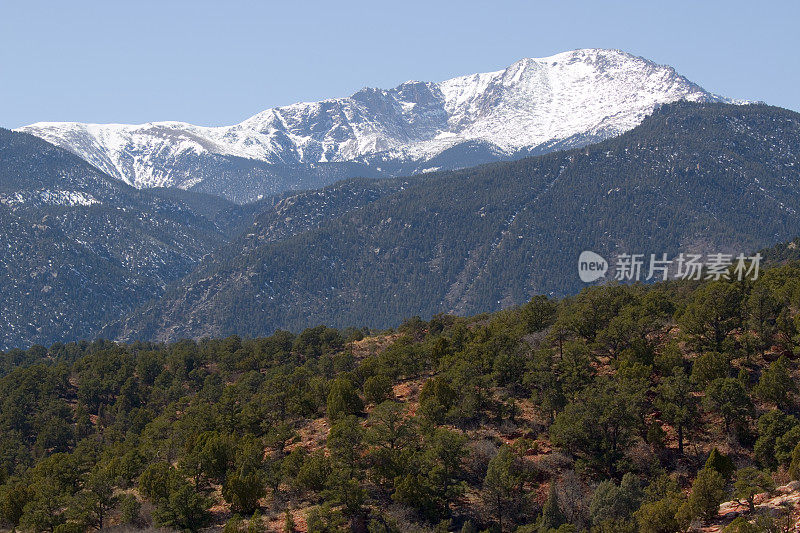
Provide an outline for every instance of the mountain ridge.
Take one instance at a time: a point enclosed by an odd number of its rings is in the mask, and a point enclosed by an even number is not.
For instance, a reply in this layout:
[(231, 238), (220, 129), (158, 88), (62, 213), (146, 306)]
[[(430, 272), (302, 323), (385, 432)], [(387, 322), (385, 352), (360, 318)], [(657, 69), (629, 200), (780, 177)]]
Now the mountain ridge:
[(80, 156), (105, 172), (136, 187), (177, 187), (221, 195), (242, 204), (284, 190), (316, 188), (348, 177), (391, 177), (441, 169), (446, 170), (592, 143), (630, 130), (658, 106), (678, 100), (734, 103), (701, 88), (669, 67), (618, 50), (580, 49), (542, 58), (524, 58), (501, 70), (457, 77), (440, 82), (407, 81), (392, 89), (363, 88), (350, 96), (269, 108), (233, 126), (203, 127), (175, 121), (131, 125), (119, 124), (38, 123), (20, 128)]
[(428, 174), (370, 193), (369, 202), (330, 212), (328, 206), (340, 206), (358, 185), (299, 195), (304, 198), (320, 195), (318, 212), (306, 201), (300, 212), (319, 222), (284, 223), (280, 212), (263, 214), (237, 240), (213, 254), (191, 274), (165, 291), (165, 296), (106, 329), (104, 335), (125, 340), (146, 339), (169, 340), (233, 334), (256, 336), (278, 328), (294, 330), (319, 323), (340, 327), (356, 324), (389, 328), (408, 316), (492, 311), (520, 303), (536, 294), (565, 295), (581, 289), (575, 265), (581, 250), (593, 250), (608, 258), (616, 253), (748, 253), (800, 233), (800, 217), (793, 207), (798, 186), (800, 114), (772, 107), (677, 103), (664, 106), (631, 132), (595, 145), (511, 162), (492, 163), (469, 169)]
[(247, 210), (218, 198), (210, 198), (180, 190), (139, 190), (103, 173), (82, 159), (37, 137), (0, 128), (0, 350), (16, 346), (73, 340), (94, 335), (102, 325), (161, 295), (165, 286), (191, 271), (199, 261), (237, 231), (237, 224), (248, 216)]

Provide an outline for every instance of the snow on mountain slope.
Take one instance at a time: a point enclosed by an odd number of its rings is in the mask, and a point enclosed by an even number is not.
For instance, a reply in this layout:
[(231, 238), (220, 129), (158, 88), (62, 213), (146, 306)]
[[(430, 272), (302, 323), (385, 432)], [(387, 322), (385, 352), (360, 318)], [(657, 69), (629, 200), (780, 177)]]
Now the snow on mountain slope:
[[(37, 123), (20, 129), (74, 152), (107, 173), (137, 187), (167, 187), (192, 188), (225, 195), (237, 201), (249, 201), (261, 194), (305, 186), (322, 184), (351, 175), (390, 175), (425, 170), (424, 163), (459, 145), (488, 147), (488, 155), (476, 155), (474, 160), (452, 153), (444, 165), (451, 168), (550, 148), (586, 144), (632, 129), (658, 105), (683, 99), (693, 101), (729, 101), (704, 90), (669, 68), (617, 50), (583, 49), (536, 59), (523, 59), (500, 71), (458, 77), (439, 83), (409, 81), (389, 90), (365, 88), (349, 97), (268, 109), (234, 126), (204, 127), (178, 122), (159, 122), (140, 125), (60, 123)], [(358, 163), (331, 173), (331, 164)], [(237, 188), (237, 181), (248, 181), (244, 192)]]

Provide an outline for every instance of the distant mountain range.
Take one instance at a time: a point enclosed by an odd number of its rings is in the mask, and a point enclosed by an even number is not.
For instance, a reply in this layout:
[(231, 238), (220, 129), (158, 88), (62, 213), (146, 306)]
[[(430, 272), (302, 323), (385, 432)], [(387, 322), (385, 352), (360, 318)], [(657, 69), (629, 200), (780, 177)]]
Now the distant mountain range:
[(707, 92), (667, 68), (616, 50), (578, 50), (543, 59), (523, 60), (502, 71), (458, 78), (437, 84), (410, 82), (391, 90), (363, 90), (348, 98), (270, 109), (232, 128), (203, 128), (177, 123), (125, 125), (37, 124), (16, 132), (0, 129), (0, 350), (99, 336), (130, 340), (172, 340), (182, 337), (269, 334), (277, 328), (299, 329), (317, 324), (392, 327), (408, 316), (491, 311), (524, 301), (536, 294), (568, 295), (582, 288), (574, 266), (579, 253), (587, 248), (610, 258), (616, 253), (749, 252), (800, 235), (800, 114), (760, 104), (738, 105)]
[(413, 315), (429, 316), (438, 313), (474, 314), (522, 303), (536, 294), (561, 295), (575, 293), (583, 286), (577, 275), (577, 258), (582, 250), (593, 250), (609, 258), (621, 253), (746, 253), (800, 234), (800, 114), (764, 105), (742, 105), (677, 103), (664, 106), (629, 133), (588, 147), (468, 169), (386, 181), (359, 180), (285, 198), (258, 215), (253, 224), (236, 239), (206, 258), (193, 273), (169, 288), (163, 296), (103, 332), (112, 338), (174, 340), (183, 337), (268, 334), (278, 328), (297, 330), (314, 324), (392, 326)]
[(37, 123), (20, 129), (71, 151), (104, 172), (137, 188), (174, 187), (222, 196), (240, 204), (285, 191), (316, 188), (350, 177), (387, 177), (459, 168), (590, 144), (632, 129), (661, 104), (682, 100), (701, 102), (731, 102), (708, 92), (668, 67), (616, 50), (582, 49), (537, 59), (523, 59), (500, 71), (458, 77), (440, 83), (409, 81), (389, 90), (365, 88), (349, 97), (268, 109), (234, 126), (202, 127), (180, 122), (159, 122), (140, 125), (60, 123)]

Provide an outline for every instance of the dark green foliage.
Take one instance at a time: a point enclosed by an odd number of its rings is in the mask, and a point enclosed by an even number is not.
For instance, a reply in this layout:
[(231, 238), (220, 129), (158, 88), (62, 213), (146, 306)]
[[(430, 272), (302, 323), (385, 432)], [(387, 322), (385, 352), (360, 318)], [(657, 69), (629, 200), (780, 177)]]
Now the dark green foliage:
[(121, 498), (120, 507), (120, 521), (123, 525), (136, 526), (140, 525), (142, 519), (141, 514), (141, 502), (133, 495), (128, 494)]
[(713, 380), (729, 377), (731, 367), (729, 356), (723, 353), (710, 351), (699, 354), (693, 363), (691, 376), (693, 381), (701, 389), (705, 389)]
[(88, 474), (81, 493), (77, 499), (78, 504), (85, 517), (86, 524), (96, 527), (101, 530), (107, 525), (107, 517), (120, 499), (114, 495), (115, 484), (107, 469), (98, 464)]
[[(313, 505), (308, 522), (319, 531), (366, 527), (376, 531), (457, 528), (469, 517), (477, 529), (565, 531), (673, 533), (709, 516), (734, 462), (798, 474), (800, 427), (794, 415), (771, 407), (750, 386), (770, 369), (759, 354), (743, 350), (739, 332), (727, 335), (721, 352), (695, 352), (671, 319), (703, 292), (704, 283), (676, 282), (651, 286), (597, 286), (558, 302), (540, 298), (518, 308), (472, 318), (408, 319), (402, 328), (349, 346), (342, 333), (326, 327), (250, 340), (239, 336), (164, 344), (79, 343), (5, 353), (0, 380), (0, 520), (4, 527), (33, 530), (82, 530), (124, 522), (133, 526), (196, 530), (223, 519), (209, 510), (224, 505), (244, 517), (262, 511), (275, 520), (274, 502), (295, 509)], [(791, 263), (765, 271), (763, 279), (781, 303), (781, 313), (800, 297), (799, 268)], [(685, 371), (702, 357), (720, 357), (743, 377), (715, 377), (702, 393)], [(744, 469), (732, 480), (744, 501), (768, 485), (762, 474)], [(777, 367), (796, 380), (797, 362), (787, 356)], [(722, 430), (725, 422), (743, 438), (735, 445)], [(742, 313), (753, 285), (740, 284)], [(240, 519), (238, 528), (258, 529), (259, 520)], [(550, 486), (549, 502), (540, 511), (538, 498)], [(699, 474), (700, 450), (713, 449)], [(358, 393), (372, 390), (369, 404), (364, 406)], [(690, 445), (679, 455), (681, 430)], [(715, 447), (733, 450), (727, 460)], [(626, 335), (645, 335), (641, 342)]]
[(366, 379), (363, 386), (365, 399), (368, 403), (378, 404), (389, 398), (392, 393), (392, 381), (388, 376), (382, 375), (375, 375)]
[(765, 515), (761, 515), (751, 522), (745, 517), (738, 517), (723, 529), (723, 533), (779, 533), (783, 531), (775, 522), (772, 517)]
[(781, 310), (781, 306), (777, 296), (773, 292), (763, 278), (754, 284), (746, 304), (748, 319), (748, 324), (755, 332), (757, 336), (757, 347), (762, 354), (771, 346), (777, 332), (777, 319)]
[(734, 498), (747, 500), (750, 512), (753, 513), (755, 509), (754, 504), (754, 497), (758, 494), (772, 490), (775, 486), (773, 481), (770, 476), (759, 470), (753, 467), (746, 467), (736, 471), (736, 478), (733, 489)]
[(352, 383), (347, 378), (338, 378), (332, 384), (327, 399), (327, 413), (329, 418), (334, 421), (343, 417), (360, 412), (363, 408), (363, 404)]
[(253, 513), (258, 507), (258, 502), (266, 493), (266, 485), (260, 472), (248, 469), (239, 469), (228, 475), (222, 489), (222, 495), (235, 511), (246, 513)]
[(171, 465), (165, 462), (154, 462), (140, 476), (138, 488), (142, 495), (155, 502), (161, 502), (169, 499), (172, 485), (180, 482), (176, 472)]
[(735, 471), (735, 465), (730, 457), (721, 453), (715, 446), (704, 464), (704, 468), (712, 469), (719, 473), (725, 480), (730, 480)]
[(696, 296), (680, 315), (679, 320), (685, 334), (689, 335), (699, 349), (708, 349), (720, 351), (724, 340), (729, 332), (738, 325), (740, 316), (739, 309), (741, 294), (735, 284), (721, 281), (713, 283), (708, 283), (698, 290)]
[(366, 435), (367, 442), (373, 446), (369, 455), (369, 459), (373, 466), (377, 480), (382, 483), (390, 482), (405, 472), (407, 458), (412, 446), (416, 443), (416, 429), (411, 421), (407, 417), (406, 409), (400, 404), (390, 401), (386, 401), (375, 407), (368, 419), (368, 427)]
[[(574, 294), (583, 287), (575, 272), (575, 262), (581, 250), (594, 250), (609, 259), (616, 253), (669, 253), (728, 250), (747, 251), (800, 235), (800, 215), (782, 207), (796, 204), (798, 174), (797, 147), (800, 131), (797, 113), (765, 106), (735, 106), (681, 102), (663, 106), (636, 129), (593, 146), (514, 161), (399, 180), (401, 188), (349, 209), (338, 208), (358, 187), (342, 187), (341, 192), (325, 190), (314, 193), (336, 207), (322, 222), (282, 238), (273, 229), (286, 223), (271, 213), (169, 290), (165, 298), (126, 319), (120, 331), (124, 338), (175, 338), (236, 333), (251, 336), (267, 334), (280, 327), (298, 330), (311, 325), (393, 327), (414, 314), (426, 319), (444, 311), (465, 314), (491, 311), (527, 301), (536, 294)], [(744, 321), (746, 314), (730, 315), (741, 296), (732, 284), (720, 283), (679, 316), (690, 339), (703, 348), (721, 351), (723, 336)], [(644, 337), (629, 332), (647, 331), (650, 313), (623, 315), (609, 333), (616, 351), (628, 343), (638, 356), (647, 355)], [(598, 331), (590, 313), (578, 321), (590, 338)], [(534, 317), (530, 327), (537, 328), (541, 317)]]
[(524, 505), (524, 496), (521, 490), (524, 480), (523, 471), (513, 450), (507, 446), (503, 446), (488, 464), (487, 472), (483, 482), (483, 500), (492, 517), (496, 520), (500, 530), (504, 530), (504, 524), (512, 524), (517, 522), (517, 518)]
[(20, 519), (23, 515), (25, 506), (32, 498), (31, 489), (27, 485), (20, 483), (6, 483), (0, 490), (0, 523), (7, 525), (15, 526), (19, 525)]
[(438, 428), (425, 439), (423, 450), (404, 476), (397, 480), (396, 485), (395, 499), (408, 505), (424, 516), (435, 521), (448, 514), (450, 502), (463, 492), (464, 486), (458, 479), (461, 469), (461, 462), (465, 452), (466, 438), (460, 434), (443, 428)]
[(758, 438), (755, 443), (754, 450), (754, 457), (759, 464), (766, 468), (773, 468), (777, 467), (779, 463), (776, 445), (783, 436), (788, 434), (800, 424), (795, 416), (787, 414), (781, 411), (776, 409), (763, 414), (758, 420)]
[(692, 385), (682, 368), (678, 368), (673, 375), (666, 377), (659, 386), (656, 404), (661, 411), (662, 418), (676, 428), (678, 439), (678, 450), (681, 455), (684, 451), (684, 440), (687, 431), (697, 425), (698, 400), (694, 395)]
[(229, 435), (224, 435), (217, 432), (204, 432), (188, 443), (187, 449), (180, 459), (180, 466), (199, 483), (202, 478), (209, 482), (221, 483), (225, 480), (229, 470), (233, 464), (236, 446), (234, 438)]
[(177, 528), (194, 532), (205, 526), (210, 522), (211, 516), (208, 510), (211, 503), (210, 499), (204, 495), (195, 491), (188, 483), (178, 483), (170, 492), (168, 498), (159, 502), (153, 514), (154, 519), (158, 525)]
[(653, 481), (646, 491), (645, 499), (634, 515), (640, 533), (673, 533), (681, 530), (686, 522), (679, 516), (679, 511), (684, 502), (683, 496), (675, 482), (669, 478), (661, 477)]
[(304, 491), (321, 492), (325, 488), (332, 469), (330, 460), (321, 450), (307, 455), (303, 461), (295, 477), (294, 484), (300, 490)]
[(443, 378), (437, 377), (429, 380), (424, 384), (420, 393), (420, 411), (431, 420), (436, 423), (442, 423), (449, 410), (452, 408), (456, 401), (457, 397), (455, 390)]
[(364, 435), (364, 430), (360, 425), (358, 419), (351, 415), (337, 420), (332, 424), (328, 438), (327, 444), (331, 454), (331, 458), (336, 468), (344, 468), (353, 474), (356, 469), (360, 460), (360, 449), (363, 443)]
[(788, 364), (785, 357), (781, 357), (770, 365), (762, 374), (754, 391), (762, 400), (775, 404), (780, 409), (786, 410), (794, 405), (794, 396), (797, 392), (797, 385), (789, 372)]
[(366, 492), (352, 470), (335, 468), (331, 473), (326, 481), (327, 489), (324, 495), (329, 502), (342, 506), (341, 512), (348, 517), (354, 517), (363, 515), (363, 505), (366, 499)]
[(789, 469), (789, 476), (794, 480), (800, 480), (800, 440), (797, 444), (791, 454), (790, 464)]
[(692, 485), (691, 491), (687, 499), (682, 505), (679, 514), (687, 521), (695, 519), (703, 519), (707, 520), (716, 517), (720, 505), (725, 496), (725, 481), (722, 475), (714, 469), (704, 468), (698, 474)]
[(547, 499), (543, 507), (542, 514), (539, 525), (539, 533), (549, 533), (553, 530), (556, 530), (565, 523), (565, 518), (559, 506), (558, 497), (554, 483), (551, 483), (549, 490)]
[(719, 378), (710, 383), (706, 391), (704, 402), (708, 410), (718, 413), (723, 419), (726, 433), (734, 427), (741, 427), (753, 413), (753, 405), (744, 388), (738, 380), (731, 378)]
[(211, 517), (208, 511), (211, 502), (207, 496), (194, 488), (169, 463), (159, 462), (150, 465), (142, 474), (139, 479), (139, 492), (154, 503), (156, 507), (152, 517), (158, 525), (196, 531), (207, 524)]
[(797, 443), (800, 443), (800, 424), (794, 426), (782, 435), (777, 437), (775, 441), (775, 458), (778, 464), (784, 466), (788, 466), (791, 460), (791, 455), (793, 450)]
[(324, 505), (310, 509), (306, 516), (306, 525), (309, 533), (333, 533), (342, 530), (345, 524), (345, 520), (340, 513), (333, 510), (329, 504)]
[(641, 485), (635, 475), (627, 472), (619, 485), (610, 480), (605, 480), (599, 484), (592, 497), (590, 508), (592, 522), (595, 528), (602, 531), (607, 530), (622, 529), (631, 521), (633, 513), (639, 508), (643, 497)]
[(620, 372), (612, 378), (606, 377), (597, 377), (593, 388), (566, 406), (556, 418), (550, 429), (551, 437), (554, 443), (580, 455), (591, 469), (615, 476), (618, 470), (618, 463), (622, 458), (624, 451), (642, 423), (642, 411), (645, 392), (648, 386), (648, 379)]
[(344, 340), (338, 330), (324, 326), (319, 326), (305, 329), (294, 341), (292, 349), (307, 356), (317, 356), (339, 352), (343, 349)]

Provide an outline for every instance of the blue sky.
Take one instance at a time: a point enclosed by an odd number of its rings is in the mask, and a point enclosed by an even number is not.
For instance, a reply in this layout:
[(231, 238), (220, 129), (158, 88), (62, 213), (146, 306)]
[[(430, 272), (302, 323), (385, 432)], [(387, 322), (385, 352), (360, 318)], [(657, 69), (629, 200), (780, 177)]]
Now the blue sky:
[(437, 81), (462, 74), (499, 69), (523, 57), (540, 57), (576, 48), (591, 47), (618, 48), (673, 67), (708, 90), (732, 97), (754, 99), (800, 111), (800, 31), (800, 1), (760, 3), (731, 1), (611, 2), (595, 1), (419, 2), (278, 2), (146, 0), (88, 2), (72, 1), (1, 0), (0, 5), (0, 126), (13, 128), (37, 121), (132, 122), (179, 120), (205, 125), (233, 124), (268, 107), (350, 94), (364, 86), (392, 87), (408, 79)]

